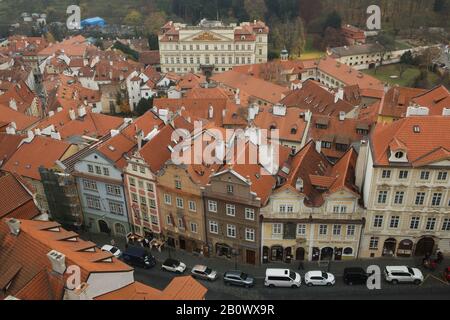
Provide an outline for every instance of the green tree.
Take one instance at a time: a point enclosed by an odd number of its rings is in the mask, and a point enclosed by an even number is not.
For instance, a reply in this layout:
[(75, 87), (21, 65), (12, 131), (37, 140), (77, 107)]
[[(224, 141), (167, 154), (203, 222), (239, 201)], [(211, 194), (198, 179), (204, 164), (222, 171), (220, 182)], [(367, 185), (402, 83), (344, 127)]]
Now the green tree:
[(141, 13), (139, 11), (132, 9), (134, 10), (129, 11), (127, 15), (125, 16), (124, 21), (125, 24), (135, 26), (141, 25), (143, 21), (143, 17)]
[(149, 15), (145, 20), (144, 23), (145, 31), (149, 34), (158, 34), (158, 33), (160, 29), (167, 21), (167, 16), (164, 12), (158, 11), (159, 12), (154, 12)]
[(324, 23), (323, 27), (323, 31), (330, 27), (336, 29), (336, 30), (340, 30), (342, 25), (342, 19), (340, 15), (337, 11), (332, 11), (327, 17)]
[(153, 106), (153, 97), (152, 97), (148, 99), (142, 98), (139, 102), (136, 107), (135, 112), (137, 116), (141, 116), (151, 109)]

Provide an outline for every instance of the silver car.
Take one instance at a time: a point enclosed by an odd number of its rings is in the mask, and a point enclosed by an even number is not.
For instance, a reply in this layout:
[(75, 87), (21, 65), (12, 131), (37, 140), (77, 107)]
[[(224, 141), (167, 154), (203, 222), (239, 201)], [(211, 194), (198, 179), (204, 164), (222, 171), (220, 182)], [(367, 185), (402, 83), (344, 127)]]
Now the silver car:
[(229, 271), (224, 274), (224, 282), (226, 285), (230, 285), (241, 286), (248, 288), (255, 286), (255, 282), (254, 278), (243, 272), (239, 271)]
[(193, 277), (199, 279), (201, 279), (211, 281), (215, 281), (218, 277), (218, 276), (217, 272), (206, 266), (200, 265), (195, 265), (191, 272)]

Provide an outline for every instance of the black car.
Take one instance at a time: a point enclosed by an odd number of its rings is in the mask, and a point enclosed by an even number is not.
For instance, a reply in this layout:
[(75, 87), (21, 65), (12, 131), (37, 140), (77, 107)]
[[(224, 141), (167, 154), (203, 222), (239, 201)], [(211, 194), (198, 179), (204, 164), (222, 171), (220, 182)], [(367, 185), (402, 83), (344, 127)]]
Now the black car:
[(148, 254), (147, 253), (145, 249), (141, 247), (128, 247), (124, 253), (122, 254), (121, 259), (126, 263), (130, 265), (147, 269), (149, 269), (155, 266), (156, 264), (156, 260), (152, 255)]
[(350, 285), (363, 285), (367, 283), (368, 276), (369, 276), (363, 268), (353, 267), (355, 268), (346, 268), (344, 271), (343, 279), (345, 284)]

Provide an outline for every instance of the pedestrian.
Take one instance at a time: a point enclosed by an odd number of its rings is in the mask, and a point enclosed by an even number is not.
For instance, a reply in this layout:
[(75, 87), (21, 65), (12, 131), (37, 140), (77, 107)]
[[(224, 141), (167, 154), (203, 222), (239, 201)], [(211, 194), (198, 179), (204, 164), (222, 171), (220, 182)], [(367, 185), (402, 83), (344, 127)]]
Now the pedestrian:
[(115, 246), (115, 244), (116, 244), (114, 239), (112, 239), (110, 243), (111, 243), (111, 246)]

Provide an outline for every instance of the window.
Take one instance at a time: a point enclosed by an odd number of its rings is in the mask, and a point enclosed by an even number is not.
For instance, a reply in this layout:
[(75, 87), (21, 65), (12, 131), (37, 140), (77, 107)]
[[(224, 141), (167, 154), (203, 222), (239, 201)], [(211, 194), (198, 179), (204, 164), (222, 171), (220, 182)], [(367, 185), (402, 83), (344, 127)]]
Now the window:
[(427, 231), (431, 231), (435, 230), (436, 222), (436, 218), (428, 218), (427, 220), (426, 229)]
[(142, 196), (140, 196), (140, 201), (141, 205), (146, 206), (147, 204), (146, 198)]
[(438, 175), (437, 180), (440, 181), (446, 181), (448, 176), (448, 173), (446, 172), (439, 172)]
[(340, 214), (345, 214), (347, 211), (347, 207), (343, 205), (338, 205), (333, 207), (333, 213)]
[(374, 218), (374, 222), (373, 224), (374, 228), (381, 228), (383, 225), (383, 216), (379, 215), (376, 215)]
[(98, 197), (88, 196), (86, 196), (86, 203), (87, 207), (91, 209), (99, 210), (101, 209), (100, 200)]
[(245, 219), (248, 220), (254, 221), (255, 219), (255, 210), (250, 208), (246, 208), (245, 211)]
[(124, 209), (122, 204), (121, 203), (109, 201), (109, 207), (110, 213), (117, 215), (123, 215), (124, 213)]
[(198, 225), (195, 223), (191, 223), (190, 226), (191, 232), (194, 233), (198, 233)]
[(442, 227), (442, 231), (450, 231), (450, 219), (446, 218), (448, 219), (444, 219)]
[(183, 209), (184, 207), (184, 200), (181, 198), (177, 197), (176, 200), (176, 204), (177, 208)]
[(88, 172), (90, 173), (94, 173), (94, 169), (93, 165), (90, 165), (89, 163), (88, 168)]
[(208, 210), (209, 212), (213, 212), (216, 213), (217, 211), (217, 202), (215, 201), (209, 200), (208, 203)]
[(110, 175), (109, 168), (104, 167), (103, 169), (103, 173), (105, 176), (109, 176)]
[(279, 209), (280, 213), (293, 213), (293, 211), (294, 209), (292, 204), (283, 204), (285, 205), (280, 205)]
[(147, 183), (147, 191), (150, 192), (154, 192), (154, 187), (152, 183)]
[(170, 205), (172, 204), (172, 197), (170, 195), (166, 194), (164, 194), (164, 200), (165, 204)]
[(383, 170), (382, 173), (382, 179), (390, 179), (391, 177), (391, 170)]
[(234, 186), (232, 185), (227, 185), (227, 193), (229, 194), (233, 194), (234, 192)]
[(378, 249), (379, 239), (378, 237), (371, 237), (369, 247), (370, 250), (376, 250)]
[(151, 223), (156, 226), (160, 225), (159, 224), (158, 217), (153, 215), (151, 215)]
[(99, 166), (95, 166), (96, 174), (97, 174), (101, 175), (102, 173), (101, 167)]
[(137, 203), (138, 202), (138, 198), (137, 194), (133, 193), (131, 193), (131, 198), (133, 203)]
[(425, 192), (418, 192), (416, 195), (415, 205), (424, 205), (425, 197)]
[(108, 194), (111, 195), (116, 196), (120, 196), (121, 194), (121, 187), (116, 185), (106, 185), (107, 191)]
[(306, 225), (304, 224), (298, 224), (297, 227), (297, 235), (300, 236), (305, 236), (306, 234)]
[(226, 207), (226, 214), (229, 216), (235, 216), (236, 214), (236, 212), (235, 205), (227, 204)]
[(173, 223), (172, 218), (169, 214), (167, 217), (167, 221), (166, 219), (167, 223), (167, 225), (172, 226), (173, 226)]
[(83, 183), (84, 189), (92, 191), (98, 191), (97, 184), (96, 182), (91, 180), (85, 180), (87, 179), (83, 180)]
[(387, 202), (387, 198), (388, 192), (386, 191), (379, 191), (378, 198), (378, 204), (385, 204)]
[(394, 198), (394, 204), (403, 204), (403, 203), (405, 192), (401, 191), (397, 191)]
[(404, 180), (408, 178), (408, 171), (404, 170), (401, 170), (399, 173), (399, 179)]
[(348, 225), (347, 228), (347, 236), (351, 237), (355, 236), (356, 226), (354, 225)]
[(442, 193), (434, 193), (432, 198), (432, 202), (431, 205), (434, 206), (440, 206), (442, 201)]
[(333, 228), (333, 235), (336, 236), (340, 236), (341, 234), (342, 226), (340, 225), (334, 225)]
[(153, 199), (149, 199), (149, 205), (151, 209), (156, 209), (156, 201)]
[(392, 216), (390, 222), (390, 228), (395, 229), (399, 227), (399, 225), (400, 217), (398, 216)]
[(327, 225), (320, 225), (319, 228), (319, 235), (327, 235), (328, 227)]
[(228, 224), (227, 227), (227, 236), (231, 238), (236, 238), (236, 227), (237, 226)]
[(218, 223), (215, 221), (210, 221), (209, 224), (210, 233), (217, 234), (218, 234)]
[(255, 231), (254, 229), (246, 228), (245, 231), (245, 240), (247, 241), (254, 242), (255, 240)]
[(417, 230), (419, 227), (420, 221), (420, 217), (413, 217), (411, 218), (410, 229)]
[(142, 180), (138, 180), (138, 185), (139, 189), (143, 189), (144, 187), (144, 182)]
[(420, 180), (425, 180), (425, 181), (429, 180), (430, 174), (430, 172), (428, 171), (422, 171), (420, 175)]
[(130, 186), (131, 186), (135, 187), (136, 185), (136, 180), (134, 178), (130, 177), (129, 178), (129, 182)]
[(183, 218), (178, 218), (178, 225), (179, 229), (185, 229), (184, 221)]
[(276, 223), (272, 225), (272, 234), (275, 236), (281, 236), (282, 234), (282, 224), (278, 223)]
[(175, 188), (181, 190), (182, 188), (182, 186), (181, 181), (177, 180), (175, 180)]
[(196, 206), (196, 202), (194, 201), (189, 201), (188, 203), (189, 207), (189, 211), (195, 212), (197, 211)]

